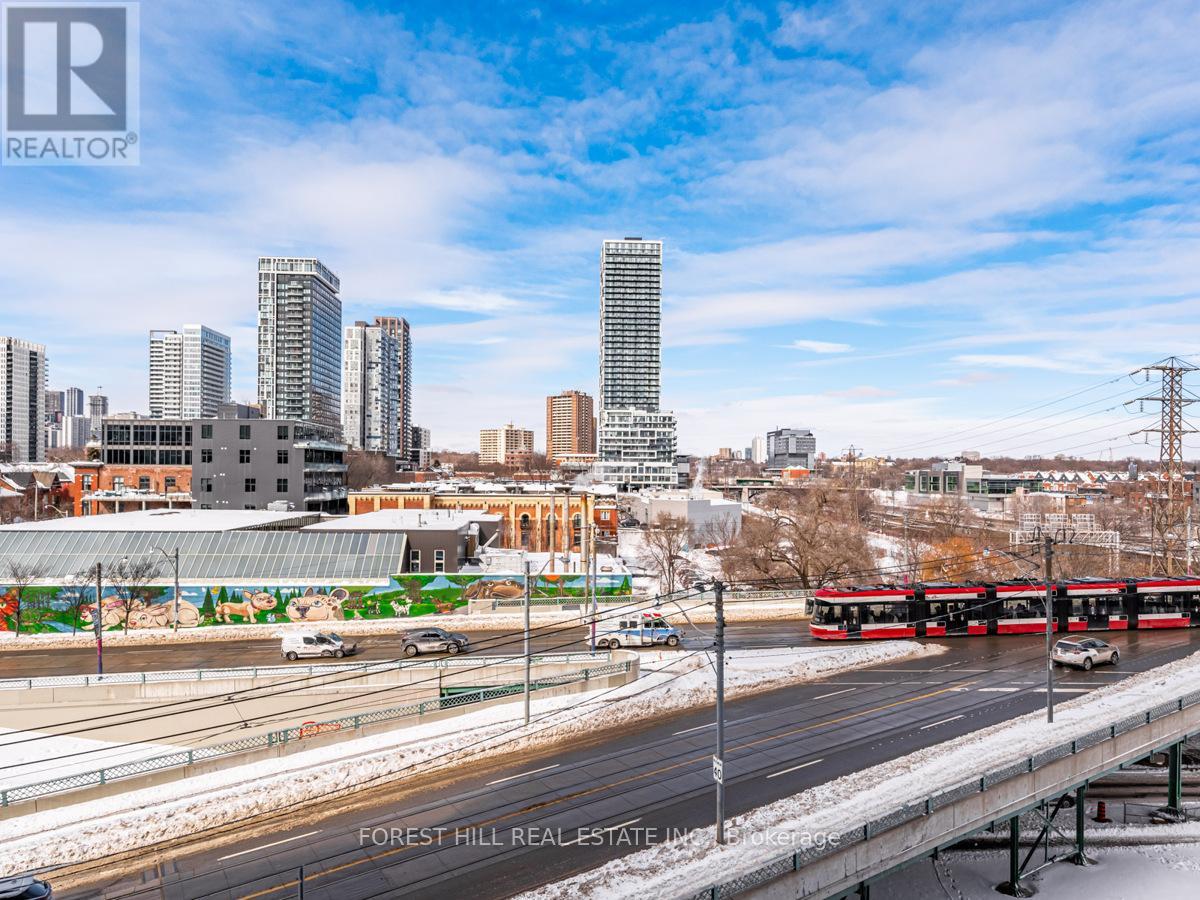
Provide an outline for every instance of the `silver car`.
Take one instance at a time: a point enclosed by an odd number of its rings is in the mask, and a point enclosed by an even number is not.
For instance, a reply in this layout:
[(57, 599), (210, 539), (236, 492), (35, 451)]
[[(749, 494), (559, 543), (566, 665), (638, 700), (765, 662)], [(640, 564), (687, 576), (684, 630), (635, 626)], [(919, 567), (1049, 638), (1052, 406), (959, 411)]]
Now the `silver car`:
[(413, 629), (403, 635), (403, 654), (407, 657), (413, 657), (421, 653), (432, 653), (445, 652), (453, 655), (465, 650), (469, 642), (466, 635), (456, 632), (452, 633), (440, 628)]
[(1070, 638), (1057, 641), (1052, 650), (1052, 660), (1056, 666), (1071, 666), (1081, 668), (1086, 671), (1101, 663), (1116, 664), (1119, 660), (1119, 652), (1116, 647), (1104, 641), (1093, 638)]

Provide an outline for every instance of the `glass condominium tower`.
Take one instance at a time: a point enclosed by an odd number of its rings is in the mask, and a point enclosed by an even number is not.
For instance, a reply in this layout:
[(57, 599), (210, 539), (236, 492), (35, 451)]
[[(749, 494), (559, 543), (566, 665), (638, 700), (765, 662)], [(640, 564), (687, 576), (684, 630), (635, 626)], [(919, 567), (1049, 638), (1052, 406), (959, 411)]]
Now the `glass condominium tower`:
[(258, 396), (266, 418), (299, 420), (341, 428), (342, 335), (340, 289), (339, 278), (316, 258), (260, 257), (258, 263)]
[(662, 270), (662, 242), (627, 238), (603, 241), (601, 264), (600, 333), (600, 410), (633, 408), (657, 412), (660, 402)]
[(600, 283), (600, 406), (597, 473), (602, 480), (627, 488), (673, 487), (677, 477), (674, 466), (676, 444), (675, 419), (671, 413), (660, 410), (661, 378), (662, 242), (633, 237), (602, 242)]

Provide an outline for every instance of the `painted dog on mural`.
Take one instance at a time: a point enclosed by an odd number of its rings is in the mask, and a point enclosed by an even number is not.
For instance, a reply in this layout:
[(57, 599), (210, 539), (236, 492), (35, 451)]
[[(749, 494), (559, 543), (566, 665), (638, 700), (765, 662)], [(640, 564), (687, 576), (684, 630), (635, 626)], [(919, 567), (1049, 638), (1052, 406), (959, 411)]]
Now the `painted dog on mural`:
[(238, 602), (228, 601), (217, 605), (214, 612), (216, 620), (229, 624), (233, 623), (232, 616), (236, 615), (241, 617), (245, 622), (253, 622), (255, 611), (269, 611), (275, 609), (277, 602), (273, 596), (265, 592), (254, 592), (247, 590), (243, 590), (244, 601)]
[(291, 598), (286, 607), (286, 614), (292, 622), (309, 622), (332, 621), (342, 618), (342, 606), (349, 597), (349, 592), (341, 588), (335, 589), (329, 595), (315, 593), (310, 586), (302, 596)]

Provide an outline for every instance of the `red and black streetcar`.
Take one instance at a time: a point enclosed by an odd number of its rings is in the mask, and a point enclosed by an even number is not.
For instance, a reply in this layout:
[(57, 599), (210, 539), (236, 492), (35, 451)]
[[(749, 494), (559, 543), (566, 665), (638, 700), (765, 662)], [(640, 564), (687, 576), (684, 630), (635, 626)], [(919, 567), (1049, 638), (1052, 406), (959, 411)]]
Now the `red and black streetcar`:
[[(1046, 582), (1008, 581), (991, 583), (928, 583), (905, 586), (887, 585), (825, 588), (815, 591), (810, 631), (815, 638), (836, 640), (955, 636), (963, 635), (1044, 633), (1046, 629)], [(1051, 584), (1053, 629), (1057, 632), (1184, 628), (1200, 625), (1200, 578), (1103, 579), (1074, 579)]]

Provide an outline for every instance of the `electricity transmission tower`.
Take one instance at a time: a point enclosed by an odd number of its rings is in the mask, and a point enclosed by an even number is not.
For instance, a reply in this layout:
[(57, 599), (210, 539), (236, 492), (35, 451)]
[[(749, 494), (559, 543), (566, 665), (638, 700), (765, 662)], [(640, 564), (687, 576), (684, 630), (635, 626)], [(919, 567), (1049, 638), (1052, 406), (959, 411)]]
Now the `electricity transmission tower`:
[(1158, 433), (1160, 437), (1160, 467), (1158, 490), (1151, 496), (1152, 522), (1151, 547), (1151, 574), (1171, 576), (1183, 573), (1183, 559), (1187, 541), (1187, 511), (1190, 505), (1190, 483), (1184, 480), (1183, 453), (1183, 435), (1197, 431), (1187, 426), (1183, 413), (1186, 406), (1196, 401), (1185, 395), (1184, 375), (1198, 368), (1177, 357), (1168, 358), (1138, 371), (1145, 371), (1148, 381), (1151, 373), (1157, 373), (1162, 381), (1159, 395), (1137, 398), (1137, 401), (1152, 401), (1160, 403), (1160, 427), (1141, 429), (1147, 433)]

